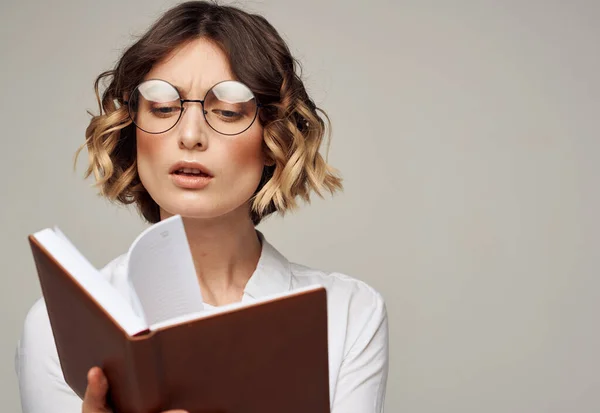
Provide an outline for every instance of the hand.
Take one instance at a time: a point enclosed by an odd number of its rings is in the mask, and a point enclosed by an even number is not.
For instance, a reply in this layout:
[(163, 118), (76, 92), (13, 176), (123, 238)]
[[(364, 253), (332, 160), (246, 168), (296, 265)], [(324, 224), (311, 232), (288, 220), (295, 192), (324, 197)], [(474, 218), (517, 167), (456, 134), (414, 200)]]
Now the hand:
[[(94, 367), (89, 370), (87, 378), (88, 380), (88, 385), (86, 389), (82, 406), (82, 413), (112, 413), (106, 403), (106, 397), (108, 390), (108, 381), (102, 370), (98, 367)], [(162, 413), (187, 413), (185, 410), (170, 410)]]

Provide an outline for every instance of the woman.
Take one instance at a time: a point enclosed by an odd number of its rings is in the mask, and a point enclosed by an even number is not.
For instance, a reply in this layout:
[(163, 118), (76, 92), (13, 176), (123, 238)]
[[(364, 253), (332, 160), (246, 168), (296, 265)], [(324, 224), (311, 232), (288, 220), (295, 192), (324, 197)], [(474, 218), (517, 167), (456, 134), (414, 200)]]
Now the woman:
[[(178, 213), (183, 217), (204, 301), (210, 306), (218, 306), (317, 283), (326, 286), (328, 295), (329, 357), (331, 408), (334, 413), (367, 413), (383, 411), (388, 365), (388, 337), (386, 309), (381, 295), (364, 283), (343, 274), (323, 272), (288, 262), (254, 227), (272, 212), (282, 213), (295, 207), (297, 196), (307, 201), (311, 191), (332, 193), (341, 188), (341, 181), (318, 153), (326, 125), (295, 71), (295, 62), (282, 38), (263, 17), (246, 13), (236, 8), (203, 2), (186, 2), (168, 11), (134, 44), (125, 52), (113, 70), (99, 75), (95, 85), (101, 112), (92, 118), (86, 133), (90, 164), (85, 177), (93, 173), (103, 194), (109, 199), (136, 206), (150, 224)], [(82, 402), (64, 381), (43, 300), (39, 300), (28, 313), (16, 360), (24, 413), (106, 412), (106, 395), (109, 384), (98, 367), (89, 371), (87, 392)], [(128, 298), (125, 254), (111, 261), (101, 272)], [(98, 88), (102, 80), (110, 80), (100, 100)]]

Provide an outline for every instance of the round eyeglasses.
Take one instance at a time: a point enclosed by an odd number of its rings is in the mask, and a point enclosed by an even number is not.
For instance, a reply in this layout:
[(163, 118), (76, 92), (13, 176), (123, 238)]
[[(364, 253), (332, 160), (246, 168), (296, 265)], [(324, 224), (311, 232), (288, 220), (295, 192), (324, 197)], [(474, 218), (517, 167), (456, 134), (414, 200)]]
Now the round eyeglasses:
[(252, 126), (257, 116), (260, 105), (251, 90), (244, 84), (238, 81), (228, 80), (217, 83), (209, 89), (203, 100), (182, 99), (178, 89), (166, 81), (158, 79), (151, 79), (140, 83), (130, 95), (130, 99), (124, 103), (128, 105), (129, 115), (135, 125), (143, 131), (152, 134), (158, 134), (166, 132), (173, 128), (182, 117), (185, 110), (184, 103), (201, 103), (205, 120), (210, 127), (217, 132), (224, 135), (237, 135), (242, 133)]

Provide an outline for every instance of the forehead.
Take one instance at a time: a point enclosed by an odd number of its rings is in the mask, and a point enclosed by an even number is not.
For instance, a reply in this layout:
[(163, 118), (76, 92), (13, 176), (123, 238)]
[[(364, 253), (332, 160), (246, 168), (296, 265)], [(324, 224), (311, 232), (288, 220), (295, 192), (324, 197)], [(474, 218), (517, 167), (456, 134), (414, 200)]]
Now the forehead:
[(155, 64), (145, 77), (145, 79), (161, 79), (175, 85), (187, 95), (202, 95), (215, 84), (224, 80), (235, 80), (227, 57), (218, 45), (208, 39), (200, 38), (191, 41), (177, 48), (164, 59)]

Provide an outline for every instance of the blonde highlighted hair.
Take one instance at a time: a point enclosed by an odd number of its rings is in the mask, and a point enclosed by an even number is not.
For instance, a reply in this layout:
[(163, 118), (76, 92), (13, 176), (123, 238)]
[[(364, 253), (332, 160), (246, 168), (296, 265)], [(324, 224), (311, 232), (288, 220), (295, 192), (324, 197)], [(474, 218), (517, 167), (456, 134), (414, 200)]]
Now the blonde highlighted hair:
[[(220, 47), (228, 57), (232, 71), (236, 78), (250, 87), (261, 104), (258, 119), (263, 127), (264, 152), (271, 162), (264, 168), (262, 179), (251, 201), (251, 218), (255, 225), (274, 212), (284, 213), (297, 207), (297, 197), (309, 203), (312, 191), (323, 197), (324, 192), (334, 193), (342, 188), (341, 179), (335, 170), (329, 166), (319, 151), (323, 141), (330, 132), (330, 122), (326, 113), (316, 106), (308, 95), (298, 72), (299, 64), (273, 26), (262, 16), (248, 13), (231, 6), (223, 6), (203, 1), (191, 1), (179, 5), (169, 10), (136, 42), (124, 52), (114, 69), (100, 74), (94, 84), (100, 113), (92, 118), (86, 130), (86, 142), (77, 150), (76, 159), (82, 149), (87, 148), (89, 165), (85, 173), (86, 178), (93, 174), (102, 195), (111, 200), (126, 204), (134, 203), (147, 221), (153, 223), (160, 221), (159, 207), (142, 185), (137, 171), (135, 129), (123, 101), (143, 79), (153, 66), (177, 47), (200, 37), (208, 38)], [(101, 97), (99, 91), (102, 84), (107, 84)]]

